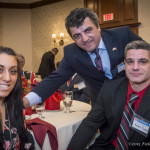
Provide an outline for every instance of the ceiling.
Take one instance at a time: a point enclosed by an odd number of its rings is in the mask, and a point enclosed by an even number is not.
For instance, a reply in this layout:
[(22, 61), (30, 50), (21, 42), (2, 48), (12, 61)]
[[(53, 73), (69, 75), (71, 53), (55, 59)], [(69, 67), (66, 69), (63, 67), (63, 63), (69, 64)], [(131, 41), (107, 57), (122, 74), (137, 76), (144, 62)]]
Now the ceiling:
[(30, 8), (28, 9), (32, 8), (39, 7), (41, 6), (50, 4), (55, 3), (62, 1), (65, 1), (63, 0), (0, 0), (0, 8)]

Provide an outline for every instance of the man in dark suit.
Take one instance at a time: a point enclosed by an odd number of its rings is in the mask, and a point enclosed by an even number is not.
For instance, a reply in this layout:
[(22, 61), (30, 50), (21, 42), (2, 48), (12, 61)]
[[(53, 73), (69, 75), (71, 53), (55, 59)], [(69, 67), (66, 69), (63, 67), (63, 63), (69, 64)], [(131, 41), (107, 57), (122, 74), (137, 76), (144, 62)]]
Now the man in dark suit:
[[(24, 106), (28, 107), (37, 103), (43, 102), (51, 95), (64, 83), (69, 80), (72, 75), (77, 72), (89, 85), (91, 88), (91, 100), (92, 106), (94, 105), (100, 89), (104, 81), (108, 79), (114, 79), (119, 77), (124, 76), (124, 62), (123, 64), (124, 56), (124, 49), (126, 44), (134, 40), (142, 39), (136, 35), (127, 27), (123, 27), (105, 30), (101, 30), (99, 24), (99, 20), (96, 14), (90, 10), (86, 8), (78, 8), (70, 12), (65, 21), (66, 28), (72, 39), (76, 42), (65, 47), (64, 48), (64, 57), (61, 62), (57, 70), (50, 75), (37, 85), (24, 99)], [(98, 70), (100, 65), (97, 65), (101, 59), (103, 70)], [(97, 56), (96, 50), (99, 50), (98, 55), (101, 56)]]
[(73, 100), (77, 100), (87, 103), (91, 102), (90, 101), (90, 92), (89, 87), (82, 78), (81, 76), (76, 73), (67, 81), (67, 82), (62, 85), (61, 85), (59, 89), (64, 92), (67, 91), (72, 91), (73, 93)]
[(56, 70), (54, 61), (55, 57), (55, 56), (58, 52), (58, 49), (57, 48), (53, 48), (52, 51), (49, 51), (43, 54), (39, 68), (38, 73), (39, 74), (40, 74), (42, 79), (43, 79), (48, 76), (55, 70)]
[[(132, 149), (137, 150), (137, 149), (141, 150), (150, 149), (150, 87), (150, 44), (144, 41), (133, 41), (126, 46), (125, 51), (125, 69), (127, 78), (125, 77), (119, 79), (113, 80), (108, 80), (104, 83), (97, 100), (94, 106), (91, 111), (81, 124), (74, 135), (68, 147), (69, 150), (83, 150), (90, 141), (96, 132), (99, 127), (100, 131), (100, 136), (96, 140), (94, 144), (88, 150), (123, 150)], [(137, 94), (137, 99), (133, 102), (133, 106), (130, 102), (130, 94)], [(126, 114), (126, 110), (128, 110), (128, 114), (130, 111), (130, 117)], [(130, 110), (131, 107), (134, 112), (132, 116), (132, 112)], [(127, 107), (129, 102), (130, 108)], [(127, 140), (125, 136), (128, 136)], [(125, 118), (123, 117), (125, 114)]]

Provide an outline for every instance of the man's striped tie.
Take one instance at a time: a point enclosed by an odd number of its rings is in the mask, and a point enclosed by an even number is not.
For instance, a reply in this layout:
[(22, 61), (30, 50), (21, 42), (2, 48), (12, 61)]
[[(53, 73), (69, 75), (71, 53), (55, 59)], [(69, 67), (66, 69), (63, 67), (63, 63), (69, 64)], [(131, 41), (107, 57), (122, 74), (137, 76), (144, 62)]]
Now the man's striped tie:
[(93, 52), (96, 54), (95, 63), (98, 70), (104, 71), (103, 68), (101, 58), (99, 54), (99, 49), (98, 48)]
[(125, 108), (123, 114), (121, 122), (120, 127), (119, 126), (120, 131), (117, 138), (117, 142), (116, 149), (114, 150), (127, 150), (128, 148), (128, 144), (129, 132), (129, 128), (132, 116), (133, 116), (134, 112), (134, 106), (133, 104), (138, 97), (138, 95), (136, 94), (131, 94), (129, 102)]

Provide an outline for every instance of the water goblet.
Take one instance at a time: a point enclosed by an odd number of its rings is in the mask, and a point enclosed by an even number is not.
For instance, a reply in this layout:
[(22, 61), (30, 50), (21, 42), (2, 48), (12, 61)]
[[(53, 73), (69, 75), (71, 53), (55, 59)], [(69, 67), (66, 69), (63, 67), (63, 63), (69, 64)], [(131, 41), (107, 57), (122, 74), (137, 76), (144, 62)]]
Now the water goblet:
[(73, 96), (73, 92), (71, 91), (65, 91), (64, 94), (63, 103), (65, 107), (65, 111), (63, 112), (68, 113), (70, 113), (71, 112), (70, 107), (72, 106)]
[(36, 105), (36, 111), (38, 114), (38, 118), (42, 119), (46, 118), (43, 116), (43, 113), (45, 109), (45, 103), (41, 104), (43, 105)]

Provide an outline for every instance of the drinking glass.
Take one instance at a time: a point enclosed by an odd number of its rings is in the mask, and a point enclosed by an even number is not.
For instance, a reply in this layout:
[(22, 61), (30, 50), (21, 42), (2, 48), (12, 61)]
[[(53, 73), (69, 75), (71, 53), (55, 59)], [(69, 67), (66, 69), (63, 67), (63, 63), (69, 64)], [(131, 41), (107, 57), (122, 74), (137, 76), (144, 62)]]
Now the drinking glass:
[(36, 105), (36, 112), (38, 113), (38, 117), (41, 119), (42, 119), (46, 118), (43, 116), (43, 113), (45, 109), (45, 103), (41, 104), (43, 105)]
[(71, 91), (65, 91), (64, 94), (63, 103), (65, 107), (65, 111), (63, 112), (68, 113), (70, 113), (71, 112), (70, 107), (72, 106), (73, 96), (73, 92)]

